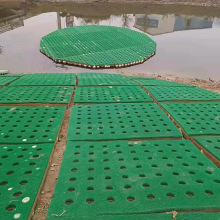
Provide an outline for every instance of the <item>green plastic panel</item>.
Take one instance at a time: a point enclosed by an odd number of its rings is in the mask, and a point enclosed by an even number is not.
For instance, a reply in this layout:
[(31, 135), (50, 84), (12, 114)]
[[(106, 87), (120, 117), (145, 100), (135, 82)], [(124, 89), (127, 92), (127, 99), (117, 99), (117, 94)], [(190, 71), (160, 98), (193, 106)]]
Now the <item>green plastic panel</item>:
[(137, 80), (154, 80), (154, 78), (142, 77), (133, 76), (125, 75), (125, 77), (130, 79)]
[(0, 215), (2, 220), (21, 219), (28, 219), (29, 215), (32, 214), (31, 211), (33, 205), (43, 178), (50, 156), (51, 152), (53, 148), (53, 144), (38, 144), (34, 145), (26, 144), (20, 145), (0, 145), (0, 155), (1, 159), (0, 168), (0, 174), (1, 178), (0, 183)]
[[(191, 213), (178, 213), (175, 219), (173, 218), (173, 214), (171, 213), (167, 213), (141, 214), (128, 214), (112, 215), (106, 214), (108, 215), (100, 215), (96, 216), (92, 215), (82, 216), (78, 216), (74, 217), (74, 220), (95, 220), (93, 219), (100, 220), (104, 220), (102, 219), (111, 220), (119, 220), (117, 219), (124, 220), (220, 220), (220, 213), (218, 212), (214, 213), (206, 212), (193, 212), (195, 213), (189, 212)], [(47, 216), (47, 220), (53, 219), (57, 219), (68, 220), (73, 219), (70, 217), (63, 217), (55, 216), (58, 214), (56, 214), (52, 216)]]
[(79, 86), (130, 86), (128, 85), (135, 86), (139, 86), (135, 82), (129, 79), (118, 77), (114, 77), (110, 78), (110, 77), (108, 78), (79, 78), (78, 80)]
[(177, 122), (181, 125), (185, 132), (189, 135), (216, 135), (216, 134), (220, 135), (220, 102), (192, 102), (190, 103), (161, 103), (161, 104)]
[(38, 143), (55, 142), (62, 120), (65, 109), (65, 107), (0, 107), (0, 143), (14, 143), (18, 144), (23, 143)]
[(154, 96), (157, 101), (175, 101), (180, 100), (199, 101), (216, 100), (220, 100), (220, 94), (206, 90), (201, 88), (193, 87), (162, 87), (156, 86), (148, 87), (150, 86), (145, 86), (145, 90), (146, 89)]
[(151, 79), (147, 80), (134, 80), (138, 83), (144, 86), (168, 86), (177, 87), (182, 86), (180, 87), (184, 86), (188, 86), (190, 85), (179, 83), (178, 83), (170, 81), (160, 80), (154, 79)]
[(131, 141), (95, 142), (68, 142), (64, 157), (52, 200), (49, 208), (48, 217), (54, 214), (59, 214), (63, 213), (62, 218), (68, 217), (74, 219), (75, 216), (87, 216), (114, 215), (115, 219), (121, 214), (138, 214), (160, 212), (188, 210), (212, 210), (220, 208), (220, 170), (193, 145), (190, 141), (182, 140), (170, 141)]
[(128, 66), (144, 62), (147, 59), (154, 55), (156, 48), (156, 43), (144, 33), (137, 32), (129, 29), (111, 26), (90, 25), (88, 26), (80, 26), (62, 29), (53, 32), (43, 37), (40, 44), (40, 51), (56, 62), (60, 63), (76, 65), (91, 68), (100, 68), (119, 67)]
[(199, 144), (211, 154), (215, 157), (220, 161), (220, 136), (212, 136), (214, 137), (208, 136), (210, 137), (198, 137), (194, 138)]
[(122, 102), (126, 103), (143, 102), (153, 102), (153, 100), (142, 88), (134, 86), (107, 86), (105, 87), (77, 87), (76, 89), (74, 101), (76, 103), (113, 103)]
[(0, 86), (2, 86), (14, 81), (14, 80), (18, 79), (18, 77), (12, 76), (0, 76)]
[(96, 73), (90, 72), (92, 73), (87, 72), (89, 73), (85, 72), (87, 73), (78, 73), (77, 75), (78, 79), (81, 78), (123, 78), (124, 76), (120, 74), (116, 74), (102, 73)]
[(37, 86), (29, 87), (31, 86), (15, 87), (10, 87), (10, 86), (4, 88), (0, 90), (0, 103), (13, 103), (11, 104), (18, 103), (16, 104), (23, 103), (51, 103), (64, 104), (68, 104), (71, 97), (71, 95), (73, 91), (73, 87), (67, 87), (41, 86)]
[(45, 73), (43, 74), (29, 74), (24, 76), (18, 80), (9, 85), (11, 86), (60, 86), (74, 86), (76, 83), (76, 75), (71, 73)]
[(68, 140), (105, 140), (122, 139), (145, 138), (152, 138), (175, 137), (180, 137), (182, 136), (178, 129), (171, 121), (163, 111), (154, 103), (146, 103), (140, 104), (138, 103), (132, 104), (113, 104), (91, 105), (83, 105), (73, 106), (72, 109), (68, 133)]

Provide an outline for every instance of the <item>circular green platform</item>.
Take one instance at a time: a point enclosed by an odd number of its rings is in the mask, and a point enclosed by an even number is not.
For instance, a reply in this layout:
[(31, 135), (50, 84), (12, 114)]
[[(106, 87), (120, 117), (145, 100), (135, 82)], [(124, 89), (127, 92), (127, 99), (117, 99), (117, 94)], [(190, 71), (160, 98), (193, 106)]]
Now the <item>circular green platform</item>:
[(156, 48), (156, 43), (145, 34), (128, 29), (111, 26), (98, 26), (93, 25), (89, 26), (80, 26), (58, 30), (51, 33), (43, 37), (40, 44), (40, 51), (47, 56), (56, 62), (90, 68), (117, 68), (129, 66), (142, 63), (155, 54)]

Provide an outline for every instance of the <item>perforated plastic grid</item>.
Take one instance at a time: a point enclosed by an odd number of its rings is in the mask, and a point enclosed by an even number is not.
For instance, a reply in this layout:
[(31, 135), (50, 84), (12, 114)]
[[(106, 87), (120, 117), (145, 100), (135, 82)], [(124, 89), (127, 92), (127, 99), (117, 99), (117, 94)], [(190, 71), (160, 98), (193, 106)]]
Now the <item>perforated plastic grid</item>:
[(25, 86), (27, 87), (6, 87), (0, 90), (0, 103), (52, 103), (65, 104), (69, 103), (69, 100), (71, 96), (73, 89), (73, 87), (68, 87), (40, 86), (29, 87)]
[(62, 216), (71, 217), (83, 215), (109, 215), (130, 214), (186, 210), (201, 210), (220, 209), (219, 199), (220, 195), (220, 170), (213, 164), (189, 141), (168, 141), (154, 141), (128, 142), (124, 141), (106, 142), (68, 142), (61, 168), (52, 200), (49, 210), (48, 216), (61, 213), (65, 210)]
[(77, 87), (75, 94), (74, 102), (79, 103), (110, 103), (115, 102), (113, 103), (122, 102), (126, 103), (143, 102), (153, 102), (152, 98), (142, 89), (140, 87), (132, 86), (109, 86), (105, 87)]
[(148, 87), (150, 86), (145, 86), (145, 87), (148, 91), (152, 93), (152, 94), (156, 99), (157, 101), (161, 101), (180, 100), (190, 100), (194, 101), (198, 100), (220, 100), (220, 94), (215, 93), (201, 88), (193, 87), (162, 87), (156, 86)]
[(92, 73), (94, 72), (89, 73), (85, 72), (87, 73), (77, 73), (77, 77), (80, 78), (123, 78), (124, 76), (120, 74), (116, 74), (102, 73)]
[(25, 144), (21, 145), (0, 145), (0, 174), (1, 178), (0, 183), (0, 211), (1, 219), (28, 219), (29, 216), (43, 178), (53, 146), (53, 144), (38, 144), (34, 145)]
[(58, 85), (65, 86), (74, 86), (76, 83), (76, 75), (72, 73), (56, 73), (48, 74), (50, 73), (45, 73), (43, 74), (32, 74), (26, 75), (21, 78), (10, 84), (10, 86), (36, 86), (34, 85), (41, 86), (60, 86)]
[(80, 65), (91, 68), (98, 67), (106, 68), (111, 67), (118, 67), (137, 64), (142, 62), (146, 59), (154, 54), (156, 50), (156, 43), (145, 34), (124, 28), (110, 26), (92, 25), (87, 26), (79, 26), (55, 31), (46, 36), (41, 39), (40, 47), (40, 51), (45, 54), (56, 62), (61, 62), (69, 64)]
[(180, 132), (162, 110), (154, 103), (145, 103), (141, 104), (138, 103), (134, 104), (113, 104), (93, 105), (89, 105), (73, 106), (69, 125), (68, 136), (68, 140), (104, 140), (121, 139), (144, 138), (178, 137), (182, 136)]
[(118, 77), (113, 77), (109, 78), (79, 78), (78, 80), (79, 86), (109, 86), (113, 85), (118, 86), (124, 86), (129, 85), (134, 86), (138, 86), (135, 82), (129, 79)]
[[(74, 220), (94, 220), (94, 216), (96, 220), (101, 220), (105, 219), (110, 220), (114, 220), (118, 219), (123, 220), (174, 220), (173, 215), (172, 213), (165, 213), (161, 214), (155, 213), (153, 214), (131, 214), (133, 215), (127, 214), (120, 214), (120, 216), (111, 215), (107, 215), (91, 216), (92, 215), (86, 216), (78, 216), (74, 217)], [(200, 212), (198, 213), (194, 212), (196, 213), (179, 213), (176, 215), (175, 220), (208, 220), (220, 220), (220, 213), (216, 212), (217, 213)], [(57, 219), (57, 217), (55, 216), (51, 216), (46, 218), (49, 220), (50, 219)], [(63, 218), (61, 219), (69, 220), (68, 216), (67, 218)]]
[(0, 143), (38, 143), (55, 142), (62, 120), (65, 109), (65, 107), (0, 107)]
[(7, 84), (17, 79), (19, 78), (14, 76), (12, 77), (11, 75), (10, 77), (8, 76), (0, 76), (0, 86), (2, 86)]
[(220, 136), (216, 136), (210, 137), (211, 136), (207, 137), (195, 137), (194, 139), (204, 148), (211, 154), (215, 157), (220, 161)]
[(151, 79), (147, 80), (134, 80), (138, 83), (144, 86), (146, 85), (147, 86), (172, 86), (176, 87), (181, 86), (188, 86), (190, 85), (179, 83), (178, 83), (170, 81), (160, 80), (154, 79)]
[(170, 114), (182, 127), (188, 135), (205, 135), (220, 134), (220, 102), (192, 102), (190, 103), (161, 103), (161, 104)]

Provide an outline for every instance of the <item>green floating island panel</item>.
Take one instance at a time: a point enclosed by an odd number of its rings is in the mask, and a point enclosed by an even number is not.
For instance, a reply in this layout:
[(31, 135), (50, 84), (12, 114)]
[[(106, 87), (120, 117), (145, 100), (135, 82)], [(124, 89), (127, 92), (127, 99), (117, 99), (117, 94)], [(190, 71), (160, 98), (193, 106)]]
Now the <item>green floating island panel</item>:
[(179, 83), (174, 82), (170, 81), (162, 80), (152, 79), (148, 79), (150, 80), (134, 80), (138, 83), (144, 86), (146, 85), (147, 86), (170, 86), (177, 87), (181, 86), (181, 87), (185, 86), (189, 86), (190, 85)]
[(0, 169), (0, 174), (1, 178), (0, 183), (0, 207), (1, 219), (7, 220), (16, 219), (28, 219), (28, 217), (32, 215), (31, 211), (39, 189), (41, 185), (43, 178), (50, 156), (51, 152), (53, 148), (53, 144), (37, 144), (33, 145), (27, 144), (20, 145), (0, 145), (0, 156), (1, 160)]
[(113, 103), (122, 102), (126, 103), (143, 102), (153, 102), (153, 100), (142, 88), (134, 86), (106, 86), (104, 87), (77, 87), (76, 89), (74, 101), (76, 103)]
[(89, 26), (82, 26), (67, 28), (55, 31), (43, 37), (40, 44), (40, 51), (44, 54), (58, 63), (62, 63), (75, 65), (90, 68), (124, 67), (144, 62), (146, 60), (155, 54), (156, 48), (156, 43), (145, 34), (125, 28), (110, 26), (91, 25)]
[(65, 107), (0, 107), (0, 143), (14, 143), (18, 144), (23, 143), (38, 143), (55, 142), (61, 124), (65, 109)]
[(76, 82), (76, 75), (71, 73), (67, 74), (63, 73), (51, 73), (53, 74), (47, 73), (43, 73), (45, 74), (29, 74), (24, 76), (18, 80), (9, 85), (12, 86), (60, 86), (75, 86)]
[(14, 80), (18, 79), (18, 77), (12, 76), (0, 76), (0, 86), (2, 86), (14, 81)]
[[(95, 220), (93, 219), (100, 220), (104, 220), (102, 219), (111, 220), (118, 220), (116, 219), (125, 220), (220, 220), (220, 213), (218, 212), (213, 213), (207, 212), (194, 212), (189, 213), (178, 213), (175, 219), (173, 218), (173, 214), (171, 213), (167, 213), (141, 214), (120, 214), (120, 216), (114, 215), (103, 215), (93, 216), (89, 215), (85, 216), (78, 216), (74, 217), (74, 220)], [(48, 220), (52, 219), (56, 219), (59, 217), (55, 216), (47, 216)], [(62, 220), (69, 220), (72, 218), (67, 217), (63, 217)]]
[(68, 87), (40, 86), (36, 86), (10, 87), (10, 86), (4, 88), (0, 90), (0, 103), (10, 103), (12, 104), (17, 103), (15, 104), (24, 103), (51, 103), (64, 104), (68, 104), (73, 90), (73, 87)]
[(78, 142), (68, 141), (64, 157), (52, 200), (48, 212), (48, 218), (63, 213), (61, 218), (69, 217), (70, 220), (80, 216), (111, 216), (119, 219), (120, 214), (126, 215), (127, 214), (133, 215), (147, 213), (175, 211), (210, 210), (218, 210), (220, 207), (219, 199), (220, 195), (220, 170), (193, 145), (190, 141), (182, 140), (172, 140), (167, 141), (122, 141), (100, 142)]
[(193, 87), (170, 87), (164, 86), (166, 87), (158, 86), (154, 86), (150, 87), (148, 86), (143, 87), (148, 90), (154, 96), (157, 101), (173, 101), (182, 100), (197, 101), (216, 100), (220, 100), (220, 94), (209, 91), (201, 88)]
[(78, 73), (77, 75), (78, 79), (83, 78), (123, 78), (124, 76), (120, 74), (116, 74), (102, 73), (95, 73), (91, 72), (93, 73)]
[(79, 86), (138, 86), (138, 84), (133, 81), (132, 80), (121, 77), (109, 77), (107, 78), (79, 78), (78, 80)]
[(172, 102), (174, 103), (161, 103), (161, 104), (165, 109), (181, 126), (188, 135), (220, 135), (220, 102), (200, 102), (182, 103), (178, 103)]
[(197, 142), (206, 150), (220, 161), (220, 136), (212, 136), (214, 137), (208, 136), (210, 137), (198, 137), (194, 138), (196, 141)]
[(162, 110), (154, 103), (144, 103), (142, 104), (138, 103), (132, 104), (113, 104), (91, 105), (81, 105), (73, 106), (71, 114), (67, 140), (105, 140), (126, 139), (145, 138), (149, 138), (182, 137), (181, 133)]

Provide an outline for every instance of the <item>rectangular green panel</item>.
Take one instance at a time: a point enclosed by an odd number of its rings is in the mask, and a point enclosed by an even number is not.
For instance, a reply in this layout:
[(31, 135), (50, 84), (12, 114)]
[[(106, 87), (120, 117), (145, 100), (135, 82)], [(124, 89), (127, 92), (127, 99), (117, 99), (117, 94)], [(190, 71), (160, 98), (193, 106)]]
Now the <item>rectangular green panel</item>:
[(15, 76), (0, 76), (0, 86), (2, 86), (14, 81), (15, 80), (19, 78)]
[(73, 87), (68, 87), (40, 86), (36, 86), (10, 87), (10, 86), (4, 88), (0, 90), (0, 103), (13, 103), (11, 104), (17, 103), (15, 104), (24, 103), (51, 103), (64, 104), (68, 104), (73, 90)]
[(176, 102), (178, 103), (172, 102), (174, 103), (161, 103), (161, 104), (177, 122), (181, 125), (185, 132), (189, 135), (216, 135), (216, 134), (220, 135), (220, 102), (202, 102), (180, 103)]
[(0, 143), (17, 143), (15, 144), (24, 143), (38, 143), (55, 142), (61, 124), (65, 109), (65, 107), (0, 107)]
[(81, 216), (93, 216), (95, 220), (97, 216), (114, 216), (116, 220), (122, 214), (138, 214), (160, 212), (188, 210), (212, 210), (220, 208), (220, 170), (193, 145), (190, 141), (184, 140), (172, 140), (167, 141), (122, 141), (100, 142), (77, 142), (69, 141), (67, 145), (58, 179), (56, 185), (53, 197), (49, 208), (48, 219), (54, 214), (58, 215), (62, 213), (62, 218), (69, 217), (69, 219), (74, 219)]
[(196, 141), (197, 142), (206, 150), (216, 158), (220, 161), (220, 136), (209, 136), (207, 137), (196, 137), (194, 138)]
[(26, 75), (9, 85), (12, 86), (60, 86), (58, 85), (65, 86), (74, 86), (76, 83), (76, 75), (72, 73), (45, 73), (41, 74), (32, 74)]
[(180, 87), (184, 86), (188, 86), (190, 85), (180, 83), (176, 83), (176, 82), (161, 80), (155, 79), (150, 80), (150, 79), (148, 80), (134, 80), (138, 83), (144, 86), (146, 85), (147, 86), (173, 86), (175, 87), (182, 86)]
[(135, 82), (129, 79), (116, 77), (112, 77), (112, 78), (78, 78), (79, 86), (114, 86), (112, 85), (119, 86), (126, 86), (124, 85), (130, 86), (128, 85), (138, 86)]
[[(178, 213), (175, 219), (172, 217), (174, 216), (170, 211), (169, 213), (165, 213), (141, 214), (120, 214), (119, 216), (115, 215), (106, 215), (90, 216), (92, 215), (84, 216), (80, 216), (74, 217), (74, 220), (95, 220), (93, 219), (100, 220), (104, 220), (102, 219), (111, 220), (119, 220), (117, 219), (124, 220), (220, 220), (220, 213), (218, 212), (213, 213), (207, 212), (202, 212)], [(47, 220), (53, 219), (57, 219), (57, 218), (56, 214), (55, 216), (47, 216)], [(70, 220), (70, 218), (65, 218), (65, 217), (61, 219), (64, 220)]]
[(171, 87), (155, 86), (149, 87), (151, 86), (145, 86), (144, 88), (148, 90), (154, 96), (157, 101), (173, 101), (182, 100), (197, 101), (216, 100), (220, 100), (220, 94), (206, 90), (201, 88), (193, 87)]
[(99, 73), (87, 72), (89, 73), (85, 72), (87, 73), (77, 73), (78, 80), (80, 78), (122, 78), (124, 77), (120, 74), (115, 74), (103, 73)]
[(149, 138), (180, 137), (182, 136), (178, 129), (171, 121), (163, 111), (154, 103), (136, 103), (134, 104), (113, 104), (91, 105), (81, 105), (73, 106), (69, 125), (68, 136), (68, 140), (107, 140), (141, 138)]
[(141, 88), (137, 86), (106, 86), (104, 87), (77, 87), (76, 89), (74, 101), (76, 103), (113, 103), (122, 102), (126, 103), (143, 102), (153, 102), (152, 98)]
[(53, 148), (53, 144), (37, 144), (33, 145), (27, 144), (22, 144), (20, 145), (0, 145), (0, 154), (1, 160), (0, 167), (0, 177), (1, 175), (0, 184), (0, 211), (1, 219), (7, 220), (16, 219), (28, 219), (29, 215), (32, 214), (31, 211), (44, 175), (47, 165), (49, 161), (50, 155)]

